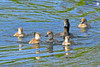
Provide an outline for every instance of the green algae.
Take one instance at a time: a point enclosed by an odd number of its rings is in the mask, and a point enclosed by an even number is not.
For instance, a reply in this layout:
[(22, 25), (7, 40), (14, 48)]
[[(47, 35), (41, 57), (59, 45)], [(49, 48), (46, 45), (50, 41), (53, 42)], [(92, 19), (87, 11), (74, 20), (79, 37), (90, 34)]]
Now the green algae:
[(75, 5), (79, 6), (81, 6), (85, 5), (85, 1), (84, 0), (81, 0)]

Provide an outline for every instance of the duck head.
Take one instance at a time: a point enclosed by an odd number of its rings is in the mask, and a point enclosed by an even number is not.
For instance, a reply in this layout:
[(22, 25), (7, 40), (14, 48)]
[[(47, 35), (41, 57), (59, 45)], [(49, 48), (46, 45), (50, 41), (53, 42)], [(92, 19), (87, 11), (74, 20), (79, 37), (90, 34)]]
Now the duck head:
[(38, 40), (40, 40), (41, 36), (40, 38), (40, 33), (36, 33), (35, 35), (35, 39)]
[(19, 28), (18, 29), (18, 34), (22, 34), (23, 32), (23, 28), (21, 27)]
[(48, 39), (53, 39), (54, 35), (52, 31), (48, 31), (46, 37), (50, 38)]
[(81, 20), (81, 24), (86, 24), (87, 22), (86, 18), (82, 18)]
[(69, 19), (64, 19), (64, 27), (69, 27), (70, 26), (69, 21)]
[(69, 36), (65, 36), (65, 42), (69, 42), (70, 41), (70, 37)]

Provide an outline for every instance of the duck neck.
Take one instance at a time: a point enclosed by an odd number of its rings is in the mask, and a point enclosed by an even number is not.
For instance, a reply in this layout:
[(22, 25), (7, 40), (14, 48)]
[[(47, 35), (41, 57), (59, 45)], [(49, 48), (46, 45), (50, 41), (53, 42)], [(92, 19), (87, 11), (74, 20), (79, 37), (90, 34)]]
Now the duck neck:
[(48, 35), (48, 39), (51, 40), (53, 39), (53, 35)]
[(36, 34), (35, 37), (36, 40), (39, 40), (40, 38), (41, 37)]
[(69, 42), (69, 39), (65, 39), (65, 42)]
[(39, 37), (35, 37), (36, 40), (39, 40)]
[(18, 34), (22, 34), (22, 31), (20, 30), (18, 30)]
[(69, 34), (70, 24), (68, 20), (66, 23), (66, 26), (64, 26), (64, 34), (70, 35)]
[(64, 26), (64, 34), (69, 35), (69, 27)]

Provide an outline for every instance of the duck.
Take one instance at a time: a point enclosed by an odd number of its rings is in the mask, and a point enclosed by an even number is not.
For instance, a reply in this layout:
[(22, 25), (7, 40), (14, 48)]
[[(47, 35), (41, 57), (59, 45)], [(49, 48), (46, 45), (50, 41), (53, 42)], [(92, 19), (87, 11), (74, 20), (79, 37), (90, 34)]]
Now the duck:
[(42, 42), (39, 40), (41, 39), (40, 35), (41, 37), (40, 33), (36, 32), (38, 33), (35, 33), (35, 38), (34, 38), (28, 42), (30, 43), (28, 44), (34, 44)]
[(69, 39), (71, 38), (69, 36), (65, 36), (65, 40), (63, 41), (62, 45), (70, 46), (71, 45), (75, 45), (74, 41)]
[(20, 27), (18, 28), (18, 32), (17, 32), (12, 36), (19, 37), (24, 37), (25, 35), (25, 33), (23, 33), (23, 29), (24, 28)]
[(64, 37), (67, 36), (73, 37), (73, 34), (69, 33), (70, 27), (69, 19), (64, 19), (64, 24), (63, 22), (64, 28), (64, 32), (62, 32), (55, 35), (60, 36)]
[(69, 19), (64, 19), (64, 35), (70, 35), (69, 31), (70, 27)]
[(82, 18), (81, 21), (81, 23), (77, 26), (80, 28), (91, 28), (90, 24), (87, 23), (87, 19), (86, 18)]
[(54, 35), (52, 31), (48, 31), (46, 36), (44, 36), (49, 38), (45, 41), (48, 42), (58, 42), (58, 40), (54, 38)]

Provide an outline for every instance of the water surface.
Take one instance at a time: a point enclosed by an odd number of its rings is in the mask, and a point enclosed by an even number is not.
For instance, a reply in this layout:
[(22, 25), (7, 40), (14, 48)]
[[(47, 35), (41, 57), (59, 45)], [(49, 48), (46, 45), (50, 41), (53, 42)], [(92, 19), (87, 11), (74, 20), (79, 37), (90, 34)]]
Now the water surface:
[[(15, 66), (19, 67), (23, 66), (28, 67), (49, 67), (47, 66), (54, 67), (54, 66), (61, 67), (81, 67), (79, 66), (86, 67), (99, 67), (100, 65), (100, 50), (99, 52), (100, 46), (100, 6), (96, 6), (90, 5), (91, 6), (85, 5), (85, 0), (70, 0), (72, 1), (66, 0), (33, 0), (0, 0), (0, 44), (0, 66), (4, 66), (15, 67)], [(34, 33), (39, 31), (42, 37), (42, 41), (44, 41), (48, 38), (44, 37), (45, 36), (47, 31), (52, 31), (55, 33), (63, 32), (63, 20), (66, 18), (68, 18), (70, 22), (71, 26), (70, 32), (74, 34), (72, 35), (78, 36), (78, 37), (71, 39), (75, 41), (77, 45), (73, 45), (69, 47), (61, 45), (61, 43), (54, 44), (44, 43), (37, 44), (31, 45), (27, 43), (34, 37)], [(92, 28), (88, 30), (86, 31), (88, 32), (83, 32), (78, 28), (77, 27), (83, 17), (87, 18), (88, 23), (92, 26)], [(28, 36), (22, 39), (18, 39), (17, 37), (13, 37), (13, 35), (16, 31), (17, 32), (18, 27), (23, 27), (26, 34), (28, 34)], [(62, 38), (58, 38), (58, 40), (63, 41), (63, 39)], [(65, 49), (69, 49), (69, 53), (67, 50)]]

